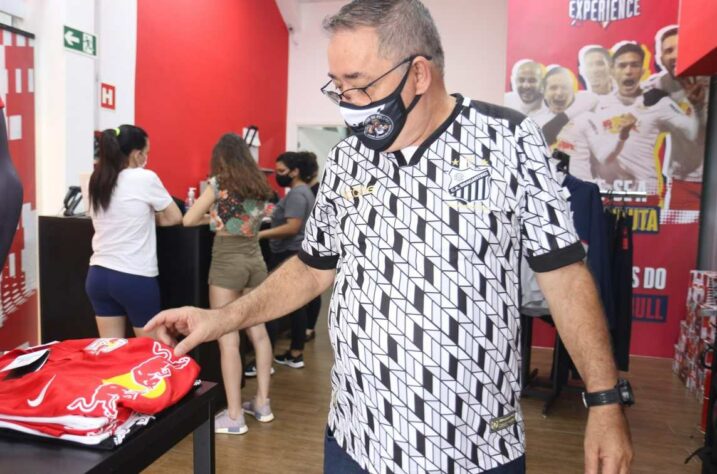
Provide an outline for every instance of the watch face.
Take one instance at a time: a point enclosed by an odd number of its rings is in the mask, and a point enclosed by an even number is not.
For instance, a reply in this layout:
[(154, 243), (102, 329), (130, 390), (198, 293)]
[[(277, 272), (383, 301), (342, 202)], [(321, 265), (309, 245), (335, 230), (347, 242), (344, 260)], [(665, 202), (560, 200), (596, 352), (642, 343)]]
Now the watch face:
[(631, 387), (627, 380), (619, 380), (617, 387), (622, 404), (629, 406), (634, 404), (634, 399)]

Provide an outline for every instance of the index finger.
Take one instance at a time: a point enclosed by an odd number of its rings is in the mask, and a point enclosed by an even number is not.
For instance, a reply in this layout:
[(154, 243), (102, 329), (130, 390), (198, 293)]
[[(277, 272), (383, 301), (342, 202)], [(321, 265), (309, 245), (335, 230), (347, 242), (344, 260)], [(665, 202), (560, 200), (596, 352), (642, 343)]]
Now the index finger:
[(169, 346), (173, 347), (176, 345), (176, 341), (172, 335), (169, 332), (165, 326), (159, 326), (153, 331), (149, 332), (154, 339), (158, 339), (161, 342)]
[(155, 330), (159, 327), (165, 327), (166, 316), (165, 312), (160, 312), (147, 322), (143, 328), (144, 331), (150, 332)]
[(601, 473), (604, 474), (620, 474), (620, 462), (618, 458), (613, 455), (602, 458), (601, 461), (602, 466)]

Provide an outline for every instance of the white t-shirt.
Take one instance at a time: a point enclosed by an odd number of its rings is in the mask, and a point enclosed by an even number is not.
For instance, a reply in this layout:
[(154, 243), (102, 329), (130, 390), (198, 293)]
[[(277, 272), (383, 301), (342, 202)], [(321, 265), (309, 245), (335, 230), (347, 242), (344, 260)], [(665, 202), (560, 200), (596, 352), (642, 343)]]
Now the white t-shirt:
[(154, 172), (139, 168), (129, 168), (120, 172), (116, 187), (113, 192), (109, 206), (106, 210), (90, 211), (95, 231), (92, 243), (93, 249), (90, 265), (102, 266), (113, 270), (142, 276), (153, 277), (158, 275), (158, 269), (156, 251), (155, 212), (163, 211), (171, 204), (172, 199), (159, 178)]

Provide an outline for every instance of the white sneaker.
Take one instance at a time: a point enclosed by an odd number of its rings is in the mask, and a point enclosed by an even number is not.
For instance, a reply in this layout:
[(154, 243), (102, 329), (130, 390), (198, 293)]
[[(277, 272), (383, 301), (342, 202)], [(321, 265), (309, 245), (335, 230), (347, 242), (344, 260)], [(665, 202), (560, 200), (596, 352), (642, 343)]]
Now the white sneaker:
[(228, 414), (227, 410), (224, 410), (215, 416), (215, 433), (241, 435), (249, 432), (242, 412), (237, 420), (231, 418)]

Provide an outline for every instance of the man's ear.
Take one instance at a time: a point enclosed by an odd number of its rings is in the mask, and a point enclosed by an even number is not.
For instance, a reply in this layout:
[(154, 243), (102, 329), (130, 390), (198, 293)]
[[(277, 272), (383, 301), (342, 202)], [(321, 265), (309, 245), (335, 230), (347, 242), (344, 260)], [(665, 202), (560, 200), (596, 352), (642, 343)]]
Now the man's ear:
[(412, 67), (411, 76), (415, 81), (416, 94), (423, 94), (427, 91), (431, 84), (433, 79), (433, 75), (437, 73), (432, 66), (431, 62), (426, 58), (419, 56), (414, 61)]

